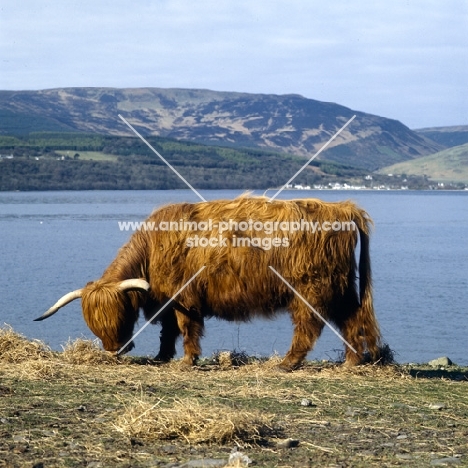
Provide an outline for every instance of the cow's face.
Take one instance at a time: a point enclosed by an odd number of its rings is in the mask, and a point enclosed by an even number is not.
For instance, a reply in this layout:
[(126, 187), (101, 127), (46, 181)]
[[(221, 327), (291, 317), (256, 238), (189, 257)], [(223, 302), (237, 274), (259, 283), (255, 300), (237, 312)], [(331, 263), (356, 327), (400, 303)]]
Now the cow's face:
[(97, 281), (87, 284), (82, 293), (82, 308), (85, 321), (91, 330), (102, 342), (103, 348), (110, 352), (117, 353), (124, 345), (128, 346), (121, 352), (128, 352), (135, 346), (131, 340), (133, 333), (134, 325), (138, 317), (138, 309), (139, 307), (137, 293), (130, 290), (122, 290), (117, 283), (104, 283)]
[(151, 287), (145, 279), (137, 278), (131, 278), (116, 282), (100, 280), (88, 283), (84, 288), (67, 293), (62, 297), (46, 312), (35, 320), (41, 321), (53, 315), (60, 309), (69, 303), (79, 298), (82, 298), (82, 309), (85, 320), (92, 332), (102, 341), (104, 349), (115, 353), (122, 349), (122, 353), (130, 351), (134, 346), (131, 341), (134, 325), (138, 317), (139, 306), (144, 302), (144, 296)]

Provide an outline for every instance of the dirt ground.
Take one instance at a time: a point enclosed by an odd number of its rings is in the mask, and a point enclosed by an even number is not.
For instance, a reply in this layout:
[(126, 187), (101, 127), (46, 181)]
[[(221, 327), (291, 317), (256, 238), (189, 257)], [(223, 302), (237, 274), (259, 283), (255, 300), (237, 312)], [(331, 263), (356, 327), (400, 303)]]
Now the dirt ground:
[(329, 362), (309, 362), (293, 373), (281, 373), (276, 368), (280, 358), (261, 360), (233, 353), (224, 353), (203, 361), (193, 370), (183, 370), (178, 362), (162, 365), (143, 358), (123, 358), (118, 360), (99, 350), (96, 343), (79, 340), (69, 344), (62, 353), (51, 352), (40, 342), (30, 341), (4, 328), (0, 333), (0, 467), (193, 467), (214, 466), (303, 467), (468, 466), (468, 368), (449, 366), (441, 369), (415, 365), (361, 366), (351, 369)]

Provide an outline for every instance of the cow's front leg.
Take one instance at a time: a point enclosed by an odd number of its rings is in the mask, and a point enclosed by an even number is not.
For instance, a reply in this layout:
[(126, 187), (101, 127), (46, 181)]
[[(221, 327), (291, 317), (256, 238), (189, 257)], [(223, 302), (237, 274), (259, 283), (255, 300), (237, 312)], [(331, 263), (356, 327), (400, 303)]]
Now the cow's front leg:
[(178, 326), (183, 338), (184, 356), (182, 363), (184, 365), (193, 366), (201, 353), (200, 340), (203, 335), (204, 327), (204, 320), (200, 313), (193, 308), (186, 312), (175, 311)]
[(176, 341), (180, 334), (180, 331), (174, 310), (168, 310), (164, 315), (161, 321), (160, 345), (160, 349), (156, 359), (165, 362), (169, 361), (176, 355)]

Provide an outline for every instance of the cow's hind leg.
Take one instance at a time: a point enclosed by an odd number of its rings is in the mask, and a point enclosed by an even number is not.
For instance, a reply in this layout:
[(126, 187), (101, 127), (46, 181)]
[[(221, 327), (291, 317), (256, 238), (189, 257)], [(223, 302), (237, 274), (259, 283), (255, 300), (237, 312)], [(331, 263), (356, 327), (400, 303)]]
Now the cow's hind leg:
[(294, 299), (290, 307), (292, 319), (294, 326), (294, 333), (291, 346), (285, 357), (278, 367), (282, 370), (290, 371), (295, 369), (300, 366), (307, 354), (314, 346), (317, 339), (320, 335), (323, 328), (324, 324), (314, 313), (314, 312), (298, 299)]
[(183, 337), (184, 357), (182, 361), (184, 365), (193, 366), (201, 353), (200, 339), (203, 335), (204, 325), (203, 317), (195, 309), (189, 309), (188, 313), (177, 311), (175, 312), (177, 320), (178, 327)]
[(340, 309), (339, 318), (336, 322), (340, 329), (345, 341), (345, 363), (348, 367), (363, 363), (364, 353), (367, 349), (373, 361), (378, 358), (379, 350), (379, 342), (380, 334), (378, 325), (375, 319), (374, 312), (364, 301), (360, 306), (356, 295), (349, 295), (341, 305)]
[(338, 325), (345, 341), (344, 345), (345, 347), (345, 365), (352, 366), (362, 363), (365, 345), (364, 338), (362, 334), (362, 330), (357, 319), (356, 314), (349, 317), (343, 322)]

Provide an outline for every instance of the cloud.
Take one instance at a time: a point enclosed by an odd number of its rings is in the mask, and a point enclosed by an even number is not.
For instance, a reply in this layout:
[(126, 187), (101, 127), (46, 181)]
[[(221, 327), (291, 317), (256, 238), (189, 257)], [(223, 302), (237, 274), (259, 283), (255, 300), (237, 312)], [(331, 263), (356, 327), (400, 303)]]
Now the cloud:
[(387, 2), (383, 0), (355, 2), (334, 1), (327, 4), (298, 0), (269, 2), (200, 0), (114, 1), (71, 0), (64, 2), (25, 0), (19, 3), (3, 6), (1, 12), (0, 55), (2, 62), (0, 89), (35, 89), (65, 86), (140, 86), (206, 88), (218, 90), (272, 93), (297, 93), (311, 98), (336, 102), (357, 109), (399, 119), (412, 126), (420, 126), (468, 123), (467, 99), (461, 89), (468, 78), (466, 59), (467, 48), (468, 6), (463, 0), (423, 0)]

